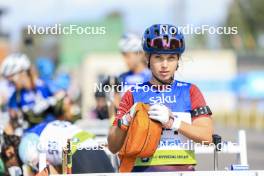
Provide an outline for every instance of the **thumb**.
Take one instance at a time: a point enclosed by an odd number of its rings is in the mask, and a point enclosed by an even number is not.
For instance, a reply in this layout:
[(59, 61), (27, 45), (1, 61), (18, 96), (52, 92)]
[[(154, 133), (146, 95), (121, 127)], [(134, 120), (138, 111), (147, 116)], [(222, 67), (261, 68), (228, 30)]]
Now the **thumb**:
[(131, 117), (134, 117), (136, 113), (137, 109), (137, 107), (138, 103), (136, 103), (131, 107), (130, 112), (131, 113), (129, 113)]

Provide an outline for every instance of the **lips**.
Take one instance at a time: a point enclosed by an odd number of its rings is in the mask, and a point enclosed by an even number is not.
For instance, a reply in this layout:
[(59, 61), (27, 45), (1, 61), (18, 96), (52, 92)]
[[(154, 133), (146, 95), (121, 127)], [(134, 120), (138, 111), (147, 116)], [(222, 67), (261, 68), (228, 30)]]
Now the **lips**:
[(169, 74), (169, 71), (160, 71), (159, 73), (162, 75), (166, 75)]

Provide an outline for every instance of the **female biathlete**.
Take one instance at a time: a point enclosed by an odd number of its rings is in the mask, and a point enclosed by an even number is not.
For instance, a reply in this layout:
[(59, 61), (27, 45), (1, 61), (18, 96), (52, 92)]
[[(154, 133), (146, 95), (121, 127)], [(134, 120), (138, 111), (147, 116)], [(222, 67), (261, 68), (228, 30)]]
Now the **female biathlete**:
[(132, 172), (165, 171), (189, 171), (193, 170), (196, 163), (193, 146), (194, 142), (207, 144), (212, 142), (213, 124), (212, 126), (211, 112), (205, 101), (203, 96), (199, 89), (193, 84), (174, 80), (174, 74), (178, 67), (179, 61), (185, 49), (185, 44), (184, 37), (180, 31), (173, 25), (161, 24), (156, 24), (146, 29), (144, 33), (142, 43), (149, 67), (152, 73), (152, 78), (151, 80), (129, 90), (125, 94), (122, 98), (117, 114), (117, 116), (110, 130), (108, 137), (108, 144), (111, 152), (116, 153), (120, 150), (125, 139), (127, 133), (122, 126), (128, 126), (134, 115), (134, 110), (137, 102), (142, 102), (151, 106), (148, 112), (150, 118), (159, 122), (163, 125), (163, 129), (159, 145), (154, 155), (150, 158), (137, 158)]

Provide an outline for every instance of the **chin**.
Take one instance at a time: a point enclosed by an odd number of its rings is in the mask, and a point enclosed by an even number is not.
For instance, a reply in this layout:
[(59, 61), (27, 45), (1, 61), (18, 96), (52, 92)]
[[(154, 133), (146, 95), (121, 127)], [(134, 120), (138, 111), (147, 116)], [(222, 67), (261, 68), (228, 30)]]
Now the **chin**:
[(167, 83), (171, 82), (170, 81), (170, 78), (166, 79), (168, 78), (164, 79), (165, 78), (159, 78), (162, 82)]
[(163, 77), (161, 75), (159, 79), (165, 82), (169, 82), (171, 78), (171, 76), (169, 76)]

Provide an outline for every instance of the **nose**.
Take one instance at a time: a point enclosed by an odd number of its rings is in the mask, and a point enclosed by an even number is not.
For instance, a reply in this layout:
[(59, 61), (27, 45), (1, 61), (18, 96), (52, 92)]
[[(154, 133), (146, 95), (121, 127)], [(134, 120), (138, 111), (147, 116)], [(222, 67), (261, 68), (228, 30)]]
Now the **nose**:
[(167, 68), (168, 67), (168, 63), (167, 59), (163, 59), (162, 63), (161, 64), (162, 68)]

